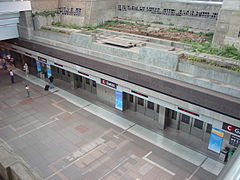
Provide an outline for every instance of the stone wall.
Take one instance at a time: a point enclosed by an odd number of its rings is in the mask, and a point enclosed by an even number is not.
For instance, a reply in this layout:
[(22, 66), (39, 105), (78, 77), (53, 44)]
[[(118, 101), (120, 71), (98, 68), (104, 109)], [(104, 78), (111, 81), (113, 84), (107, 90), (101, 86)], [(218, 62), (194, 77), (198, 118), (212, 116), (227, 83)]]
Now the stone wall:
[(159, 23), (167, 24), (171, 24), (182, 27), (184, 26), (206, 30), (214, 31), (216, 23), (219, 10), (221, 7), (221, 3), (195, 3), (193, 2), (189, 3), (185, 2), (163, 1), (165, 0), (160, 1), (152, 0), (148, 1), (140, 0), (134, 0), (130, 1), (126, 0), (118, 0), (116, 4), (116, 17), (126, 19)]

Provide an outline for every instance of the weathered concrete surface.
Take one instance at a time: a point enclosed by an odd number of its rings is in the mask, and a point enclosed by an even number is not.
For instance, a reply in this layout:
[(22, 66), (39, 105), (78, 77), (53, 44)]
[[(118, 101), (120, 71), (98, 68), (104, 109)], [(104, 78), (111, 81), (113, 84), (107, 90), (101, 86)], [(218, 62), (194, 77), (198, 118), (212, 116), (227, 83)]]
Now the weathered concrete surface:
[(237, 48), (240, 49), (240, 1), (236, 0), (224, 0), (222, 8), (221, 8), (219, 13), (213, 40), (213, 46), (216, 47), (220, 47), (224, 45), (224, 44), (233, 45)]
[(50, 0), (52, 1), (46, 0), (31, 0), (31, 4), (33, 12), (40, 11), (55, 10), (58, 8), (58, 4), (59, 0)]
[(221, 3), (199, 3), (189, 2), (159, 1), (149, 0), (151, 1), (137, 0), (129, 1), (121, 0), (116, 3), (116, 17), (125, 18), (125, 19), (134, 20), (154, 22), (157, 22), (165, 24), (172, 24), (177, 25), (182, 27), (186, 26), (206, 30), (214, 30), (216, 24), (217, 14), (221, 6)]
[(1, 143), (0, 150), (0, 175), (4, 180), (8, 180), (9, 179), (9, 175), (10, 171), (9, 166), (10, 166), (18, 161), (18, 159), (14, 153), (10, 151), (11, 150), (7, 148), (7, 147), (2, 144)]
[(9, 145), (0, 138), (0, 179), (3, 178), (3, 180), (41, 180), (41, 179), (37, 173), (32, 170), (32, 168), (26, 164), (26, 162), (19, 156), (15, 153), (13, 151)]
[(15, 163), (8, 168), (10, 168), (10, 172), (11, 180), (40, 180), (43, 178), (41, 178), (32, 170), (30, 166), (26, 166), (26, 164), (22, 162), (19, 161)]
[(138, 20), (148, 22), (152, 22), (168, 24), (172, 24), (183, 27), (186, 26), (200, 29), (213, 31), (215, 27), (218, 12), (222, 4), (218, 2), (213, 3), (201, 2), (203, 3), (187, 2), (168, 1), (160, 0), (162, 1), (151, 0), (147, 2), (142, 0), (135, 0), (131, 1), (121, 0), (116, 1), (112, 0), (98, 0), (84, 1), (82, 0), (78, 1), (74, 0), (70, 2), (67, 0), (55, 0), (50, 3), (44, 0), (40, 1), (33, 0), (32, 3), (33, 12), (37, 11), (50, 10), (56, 10), (59, 8), (65, 8), (69, 10), (69, 12), (77, 10), (75, 8), (81, 9), (79, 15), (75, 15), (62, 13), (60, 16), (60, 22), (64, 24), (74, 24), (82, 26), (85, 25), (93, 25), (93, 26), (101, 24), (105, 21), (111, 20), (115, 17), (131, 20)]
[(31, 11), (23, 11), (25, 12), (20, 12), (19, 24), (18, 26), (19, 36), (21, 37), (25, 37), (26, 39), (30, 39), (32, 38), (33, 28), (32, 14)]

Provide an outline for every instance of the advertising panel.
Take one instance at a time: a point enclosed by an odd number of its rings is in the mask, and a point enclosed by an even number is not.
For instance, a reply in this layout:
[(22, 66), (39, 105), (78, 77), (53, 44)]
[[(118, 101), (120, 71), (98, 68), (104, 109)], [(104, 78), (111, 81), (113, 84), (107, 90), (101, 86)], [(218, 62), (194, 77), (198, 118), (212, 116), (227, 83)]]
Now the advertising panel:
[(52, 76), (51, 65), (50, 64), (46, 64), (47, 70), (47, 74), (48, 78)]
[(41, 72), (41, 66), (39, 61), (37, 59), (36, 61), (37, 71), (38, 73)]
[(215, 152), (220, 153), (223, 139), (224, 135), (224, 131), (221, 130), (216, 128), (212, 128), (211, 135), (209, 141), (208, 149), (209, 149)]
[(115, 108), (120, 110), (123, 111), (123, 93), (121, 91), (115, 90)]

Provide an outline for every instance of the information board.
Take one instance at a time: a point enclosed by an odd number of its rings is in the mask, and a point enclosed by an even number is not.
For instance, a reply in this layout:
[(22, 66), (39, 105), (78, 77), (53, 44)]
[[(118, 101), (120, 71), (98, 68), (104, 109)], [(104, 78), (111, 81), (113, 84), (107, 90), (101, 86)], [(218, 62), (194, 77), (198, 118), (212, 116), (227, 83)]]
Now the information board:
[(237, 147), (239, 146), (240, 142), (240, 137), (239, 137), (232, 135), (231, 135), (229, 140), (229, 144), (234, 146)]

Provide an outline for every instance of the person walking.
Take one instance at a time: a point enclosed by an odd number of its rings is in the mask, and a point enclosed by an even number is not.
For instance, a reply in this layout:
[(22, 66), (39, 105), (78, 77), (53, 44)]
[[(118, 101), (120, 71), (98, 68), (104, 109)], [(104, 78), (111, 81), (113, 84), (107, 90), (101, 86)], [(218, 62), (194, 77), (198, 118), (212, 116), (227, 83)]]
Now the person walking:
[(25, 87), (27, 93), (27, 97), (31, 97), (30, 96), (29, 86), (27, 84)]
[(12, 70), (11, 69), (9, 73), (11, 80), (11, 82), (14, 83), (14, 74)]
[(23, 69), (25, 72), (25, 76), (28, 77), (29, 71), (27, 63), (25, 63), (23, 67)]

